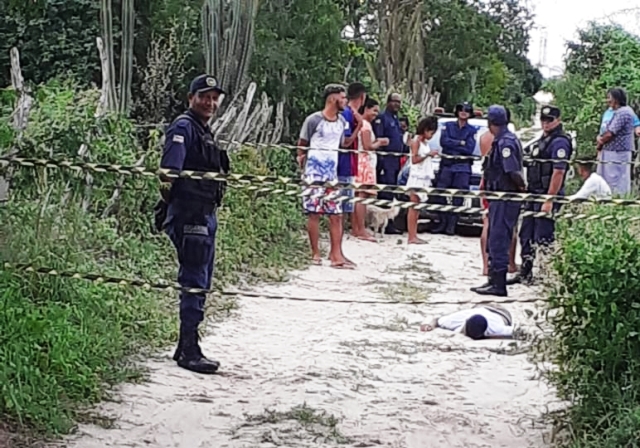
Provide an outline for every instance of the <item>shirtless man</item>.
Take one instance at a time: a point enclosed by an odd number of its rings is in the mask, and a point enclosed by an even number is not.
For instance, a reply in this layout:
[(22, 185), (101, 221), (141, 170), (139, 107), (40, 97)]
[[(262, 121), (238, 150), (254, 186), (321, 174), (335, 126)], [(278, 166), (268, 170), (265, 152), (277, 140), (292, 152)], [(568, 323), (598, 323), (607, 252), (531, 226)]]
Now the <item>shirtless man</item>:
[[(483, 217), (483, 229), (481, 237), (481, 250), (483, 261), (483, 276), (487, 276), (489, 263), (488, 259), (487, 244), (489, 225), (488, 215), (486, 213)], [(487, 156), (491, 148), (494, 137), (491, 133), (487, 131), (482, 134), (479, 141), (481, 156)], [(514, 231), (509, 252), (509, 273), (516, 273), (519, 269), (515, 262), (515, 257), (517, 242), (517, 231)], [(484, 210), (488, 210), (489, 204), (486, 198), (482, 198), (482, 206)], [(484, 187), (484, 179), (482, 179), (480, 187), (481, 191)], [(507, 110), (508, 119), (510, 119), (509, 111)]]
[(489, 338), (496, 339), (513, 338), (514, 328), (511, 314), (503, 307), (497, 304), (488, 304), (486, 305), (478, 305), (473, 308), (461, 310), (435, 319), (430, 323), (421, 325), (421, 331), (431, 331), (436, 328), (440, 328), (464, 334), (472, 339), (477, 340)]

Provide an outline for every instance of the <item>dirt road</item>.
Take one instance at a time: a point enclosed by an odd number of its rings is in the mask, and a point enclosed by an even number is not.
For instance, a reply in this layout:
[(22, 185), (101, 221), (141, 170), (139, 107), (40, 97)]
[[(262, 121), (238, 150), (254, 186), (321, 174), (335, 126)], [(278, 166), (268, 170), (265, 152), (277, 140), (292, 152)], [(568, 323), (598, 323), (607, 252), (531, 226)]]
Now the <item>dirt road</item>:
[[(430, 244), (410, 247), (400, 238), (388, 237), (379, 244), (350, 240), (345, 241), (345, 254), (359, 265), (356, 271), (330, 269), (327, 265), (293, 273), (289, 283), (259, 288), (266, 293), (356, 301), (369, 299), (426, 300), (425, 305), (384, 305), (282, 301), (250, 298), (241, 299), (237, 316), (215, 326), (203, 343), (204, 352), (222, 361), (222, 376), (204, 377), (179, 369), (170, 359), (170, 352), (150, 364), (150, 383), (123, 386), (120, 403), (107, 403), (100, 409), (115, 418), (114, 429), (82, 425), (79, 437), (69, 442), (69, 446), (81, 448), (128, 447), (235, 447), (374, 447), (419, 448), (542, 447), (541, 429), (534, 429), (533, 422), (551, 398), (544, 385), (533, 379), (534, 371), (524, 354), (503, 354), (519, 343), (504, 341), (473, 341), (440, 329), (430, 333), (419, 333), (419, 324), (438, 314), (459, 309), (456, 305), (429, 306), (428, 301), (472, 301), (481, 299), (468, 289), (481, 283), (478, 239), (424, 235)], [(533, 304), (510, 304), (516, 322), (525, 328), (530, 324), (525, 310), (534, 310)], [(511, 298), (530, 298), (536, 291), (520, 286), (511, 288)]]

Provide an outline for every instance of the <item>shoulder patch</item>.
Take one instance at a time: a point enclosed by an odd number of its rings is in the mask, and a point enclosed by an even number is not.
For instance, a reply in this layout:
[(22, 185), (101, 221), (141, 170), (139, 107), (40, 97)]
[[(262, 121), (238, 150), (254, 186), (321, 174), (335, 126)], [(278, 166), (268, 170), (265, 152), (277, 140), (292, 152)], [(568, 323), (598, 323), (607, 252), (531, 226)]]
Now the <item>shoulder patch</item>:
[(381, 122), (381, 118), (377, 118), (375, 121), (376, 124), (380, 124)]
[(502, 155), (505, 159), (506, 158), (510, 157), (512, 152), (511, 148), (507, 147), (506, 147), (502, 149)]
[(563, 148), (559, 148), (557, 152), (557, 157), (562, 159), (566, 157), (566, 150)]
[(184, 136), (180, 135), (174, 135), (172, 141), (176, 143), (184, 143)]

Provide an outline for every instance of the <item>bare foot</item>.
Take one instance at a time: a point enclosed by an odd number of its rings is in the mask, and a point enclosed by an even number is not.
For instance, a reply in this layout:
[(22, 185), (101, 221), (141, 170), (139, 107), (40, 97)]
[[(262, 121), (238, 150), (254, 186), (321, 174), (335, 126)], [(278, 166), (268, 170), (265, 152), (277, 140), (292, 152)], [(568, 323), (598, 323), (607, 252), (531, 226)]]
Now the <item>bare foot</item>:
[(355, 266), (350, 264), (344, 263), (333, 263), (333, 261), (330, 265), (331, 268), (338, 269), (354, 270), (355, 268)]
[(320, 266), (322, 263), (321, 255), (319, 254), (313, 254), (312, 257), (312, 264)]
[(374, 236), (367, 233), (362, 233), (364, 234), (353, 234), (351, 235), (360, 240), (373, 242), (377, 242), (377, 240)]
[(428, 241), (420, 239), (421, 238), (414, 238), (416, 239), (412, 239), (408, 240), (408, 244), (428, 244)]

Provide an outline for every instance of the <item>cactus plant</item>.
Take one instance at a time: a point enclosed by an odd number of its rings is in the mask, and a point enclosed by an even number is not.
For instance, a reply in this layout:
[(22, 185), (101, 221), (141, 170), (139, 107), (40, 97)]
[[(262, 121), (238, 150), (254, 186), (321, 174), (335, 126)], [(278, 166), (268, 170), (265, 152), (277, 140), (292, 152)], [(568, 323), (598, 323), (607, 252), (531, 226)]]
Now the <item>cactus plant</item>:
[(255, 18), (259, 4), (258, 0), (204, 0), (202, 12), (202, 28), (206, 67), (207, 72), (214, 76), (227, 91), (232, 93), (242, 91), (247, 84), (246, 78), (253, 49)]

